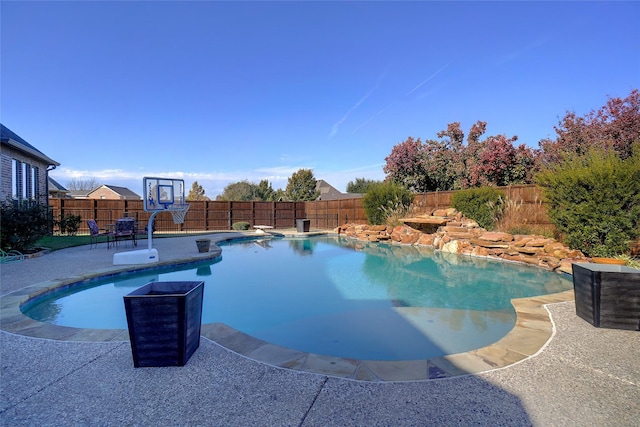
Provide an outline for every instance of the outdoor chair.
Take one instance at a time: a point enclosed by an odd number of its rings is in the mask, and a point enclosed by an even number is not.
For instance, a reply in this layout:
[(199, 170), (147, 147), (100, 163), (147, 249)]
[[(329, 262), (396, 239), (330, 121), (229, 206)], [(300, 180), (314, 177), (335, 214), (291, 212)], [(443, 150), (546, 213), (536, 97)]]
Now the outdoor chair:
[(134, 218), (122, 218), (117, 220), (116, 221), (114, 231), (110, 233), (110, 237), (116, 246), (117, 247), (118, 240), (124, 240), (131, 239), (134, 247), (137, 245), (136, 232), (136, 227)]
[(90, 250), (95, 243), (96, 248), (99, 242), (99, 238), (106, 235), (107, 241), (108, 248), (109, 246), (110, 233), (108, 230), (99, 228), (97, 223), (94, 219), (90, 219), (86, 221), (90, 231)]

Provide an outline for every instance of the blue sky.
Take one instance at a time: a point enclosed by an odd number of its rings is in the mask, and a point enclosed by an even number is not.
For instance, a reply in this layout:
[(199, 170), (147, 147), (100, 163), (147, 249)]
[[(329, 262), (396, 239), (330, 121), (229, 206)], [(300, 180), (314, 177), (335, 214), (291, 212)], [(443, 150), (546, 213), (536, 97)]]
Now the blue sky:
[(140, 194), (144, 175), (183, 178), (188, 188), (197, 180), (212, 199), (231, 181), (268, 179), (275, 188), (285, 188), (288, 177), (300, 168), (312, 168), (316, 179), (324, 179), (342, 191), (355, 178), (384, 179), (382, 167), (393, 146), (409, 137), (432, 139), (451, 122), (459, 121), (466, 132), (478, 119), (488, 123), (486, 135), (517, 135), (520, 142), (536, 148), (540, 139), (555, 136), (553, 127), (568, 110), (582, 115), (605, 104), (608, 96), (624, 97), (640, 85), (640, 2), (152, 2), (17, 2), (3, 0), (0, 6), (1, 32), (1, 122), (62, 165), (50, 174), (64, 186), (73, 178), (127, 187)]

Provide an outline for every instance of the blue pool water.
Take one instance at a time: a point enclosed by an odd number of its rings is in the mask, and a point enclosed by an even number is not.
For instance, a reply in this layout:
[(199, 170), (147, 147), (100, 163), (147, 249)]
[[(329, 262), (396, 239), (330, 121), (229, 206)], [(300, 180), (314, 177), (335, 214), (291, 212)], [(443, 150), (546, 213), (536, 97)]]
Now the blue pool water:
[(434, 252), (424, 248), (379, 244), (364, 245), (335, 235), (305, 239), (283, 239), (249, 240), (220, 244), (223, 250), (222, 260), (99, 279), (37, 299), (23, 307), (25, 314), (37, 320), (72, 327), (107, 329), (127, 329), (123, 296), (151, 281), (205, 281), (203, 324), (221, 322), (257, 338), (282, 346), (308, 352), (359, 359), (380, 360), (404, 360), (423, 359), (467, 351), (488, 345), (500, 339), (513, 328), (516, 318), (510, 299), (571, 290), (572, 282), (561, 275), (526, 266)]

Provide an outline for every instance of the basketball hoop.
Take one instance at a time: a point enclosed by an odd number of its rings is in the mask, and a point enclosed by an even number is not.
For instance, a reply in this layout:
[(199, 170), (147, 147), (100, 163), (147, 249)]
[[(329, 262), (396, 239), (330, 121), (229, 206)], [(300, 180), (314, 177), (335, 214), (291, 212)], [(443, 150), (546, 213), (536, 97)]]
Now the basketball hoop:
[(171, 205), (166, 208), (172, 215), (174, 224), (179, 224), (184, 223), (184, 219), (190, 207), (190, 204), (183, 204), (179, 205)]

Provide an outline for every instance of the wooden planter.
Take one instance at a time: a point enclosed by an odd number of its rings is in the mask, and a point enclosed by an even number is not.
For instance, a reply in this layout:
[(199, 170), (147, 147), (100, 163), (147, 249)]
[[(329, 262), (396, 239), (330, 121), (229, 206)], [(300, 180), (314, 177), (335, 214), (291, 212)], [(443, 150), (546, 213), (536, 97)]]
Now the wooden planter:
[(209, 239), (200, 239), (196, 240), (196, 243), (198, 250), (199, 253), (204, 253), (209, 252), (210, 248), (211, 240)]
[(195, 351), (199, 347), (201, 326), (204, 282), (152, 282), (124, 296), (124, 301), (133, 358), (135, 367), (184, 366)]
[(597, 327), (633, 330), (640, 330), (640, 270), (620, 265), (587, 263), (572, 264), (576, 311), (577, 315)]

